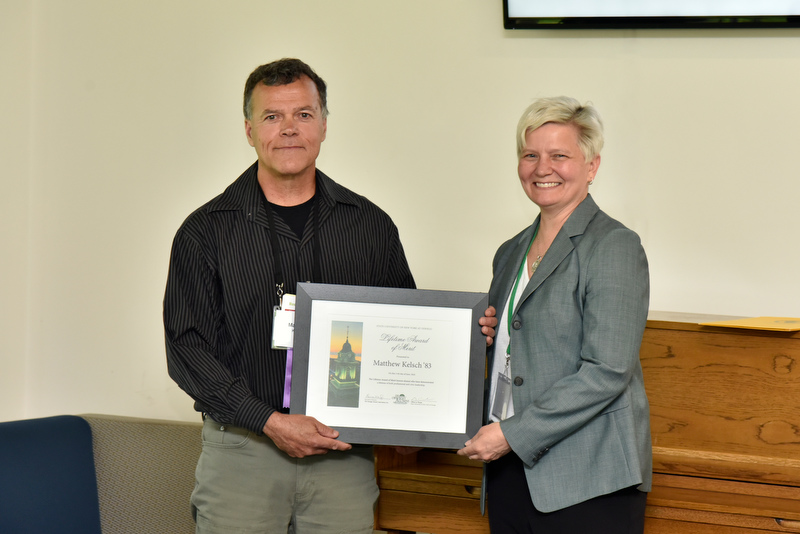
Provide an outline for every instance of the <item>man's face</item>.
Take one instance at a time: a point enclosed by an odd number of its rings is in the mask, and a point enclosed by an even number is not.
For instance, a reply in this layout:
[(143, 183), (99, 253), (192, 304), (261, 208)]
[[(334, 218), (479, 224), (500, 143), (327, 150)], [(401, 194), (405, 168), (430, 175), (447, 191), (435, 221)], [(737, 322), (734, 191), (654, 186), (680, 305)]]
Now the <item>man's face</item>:
[(318, 91), (312, 80), (304, 76), (294, 82), (286, 85), (270, 86), (259, 84), (254, 88), (251, 99), (251, 118), (245, 121), (246, 134), (250, 145), (254, 147), (258, 156), (259, 166), (259, 173), (265, 172), (269, 178), (280, 180), (290, 180), (303, 177), (313, 176), (315, 169), (315, 162), (326, 135), (326, 121), (322, 113)]

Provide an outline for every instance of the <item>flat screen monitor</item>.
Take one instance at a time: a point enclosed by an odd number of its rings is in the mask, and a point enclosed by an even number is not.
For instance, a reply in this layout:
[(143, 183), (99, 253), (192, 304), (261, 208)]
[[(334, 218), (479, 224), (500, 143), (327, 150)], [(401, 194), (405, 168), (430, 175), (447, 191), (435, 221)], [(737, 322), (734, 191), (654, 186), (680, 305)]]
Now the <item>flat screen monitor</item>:
[(678, 28), (800, 28), (800, 0), (503, 0), (504, 10), (504, 28), (509, 29), (579, 29)]

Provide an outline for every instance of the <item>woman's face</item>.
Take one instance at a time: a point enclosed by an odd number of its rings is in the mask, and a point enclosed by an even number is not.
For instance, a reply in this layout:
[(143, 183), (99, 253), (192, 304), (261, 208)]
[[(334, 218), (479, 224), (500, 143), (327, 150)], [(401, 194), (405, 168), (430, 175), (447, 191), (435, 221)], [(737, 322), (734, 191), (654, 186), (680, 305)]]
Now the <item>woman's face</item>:
[(529, 198), (545, 213), (568, 215), (586, 198), (590, 181), (594, 179), (600, 163), (600, 155), (587, 162), (578, 144), (579, 132), (577, 126), (570, 124), (547, 123), (535, 130), (528, 132), (525, 146), (518, 163), (518, 172), (522, 186)]

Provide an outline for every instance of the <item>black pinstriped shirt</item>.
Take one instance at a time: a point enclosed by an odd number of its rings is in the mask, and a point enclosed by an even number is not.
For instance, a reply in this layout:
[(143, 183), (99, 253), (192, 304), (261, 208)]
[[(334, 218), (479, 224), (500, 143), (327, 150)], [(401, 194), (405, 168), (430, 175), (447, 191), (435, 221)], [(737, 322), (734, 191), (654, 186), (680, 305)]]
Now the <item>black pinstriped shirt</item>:
[[(273, 259), (268, 222), (255, 163), (220, 195), (191, 214), (179, 229), (173, 243), (164, 303), (164, 317), (168, 373), (195, 401), (195, 408), (212, 416), (216, 422), (237, 425), (260, 434), (270, 414), (282, 407), (286, 351), (270, 349), (273, 307), (279, 304), (275, 288)], [(275, 219), (286, 291), (294, 294), (297, 281), (369, 286), (415, 288), (396, 227), (388, 215), (368, 200), (339, 185), (316, 170), (318, 209), (309, 216), (301, 241), (279, 216)], [(320, 280), (311, 280), (317, 215), (319, 219)]]

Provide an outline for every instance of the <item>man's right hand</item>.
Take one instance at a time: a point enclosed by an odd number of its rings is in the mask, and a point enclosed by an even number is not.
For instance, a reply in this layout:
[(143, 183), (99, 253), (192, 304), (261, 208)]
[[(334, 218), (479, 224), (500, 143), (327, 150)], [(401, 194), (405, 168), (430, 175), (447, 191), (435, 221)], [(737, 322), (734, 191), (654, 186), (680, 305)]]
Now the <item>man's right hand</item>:
[(314, 455), (324, 454), (331, 450), (337, 450), (344, 451), (352, 448), (350, 444), (337, 440), (339, 432), (321, 423), (312, 417), (295, 414), (283, 414), (275, 411), (268, 419), (264, 427), (263, 431), (277, 446), (291, 457), (298, 458)]

